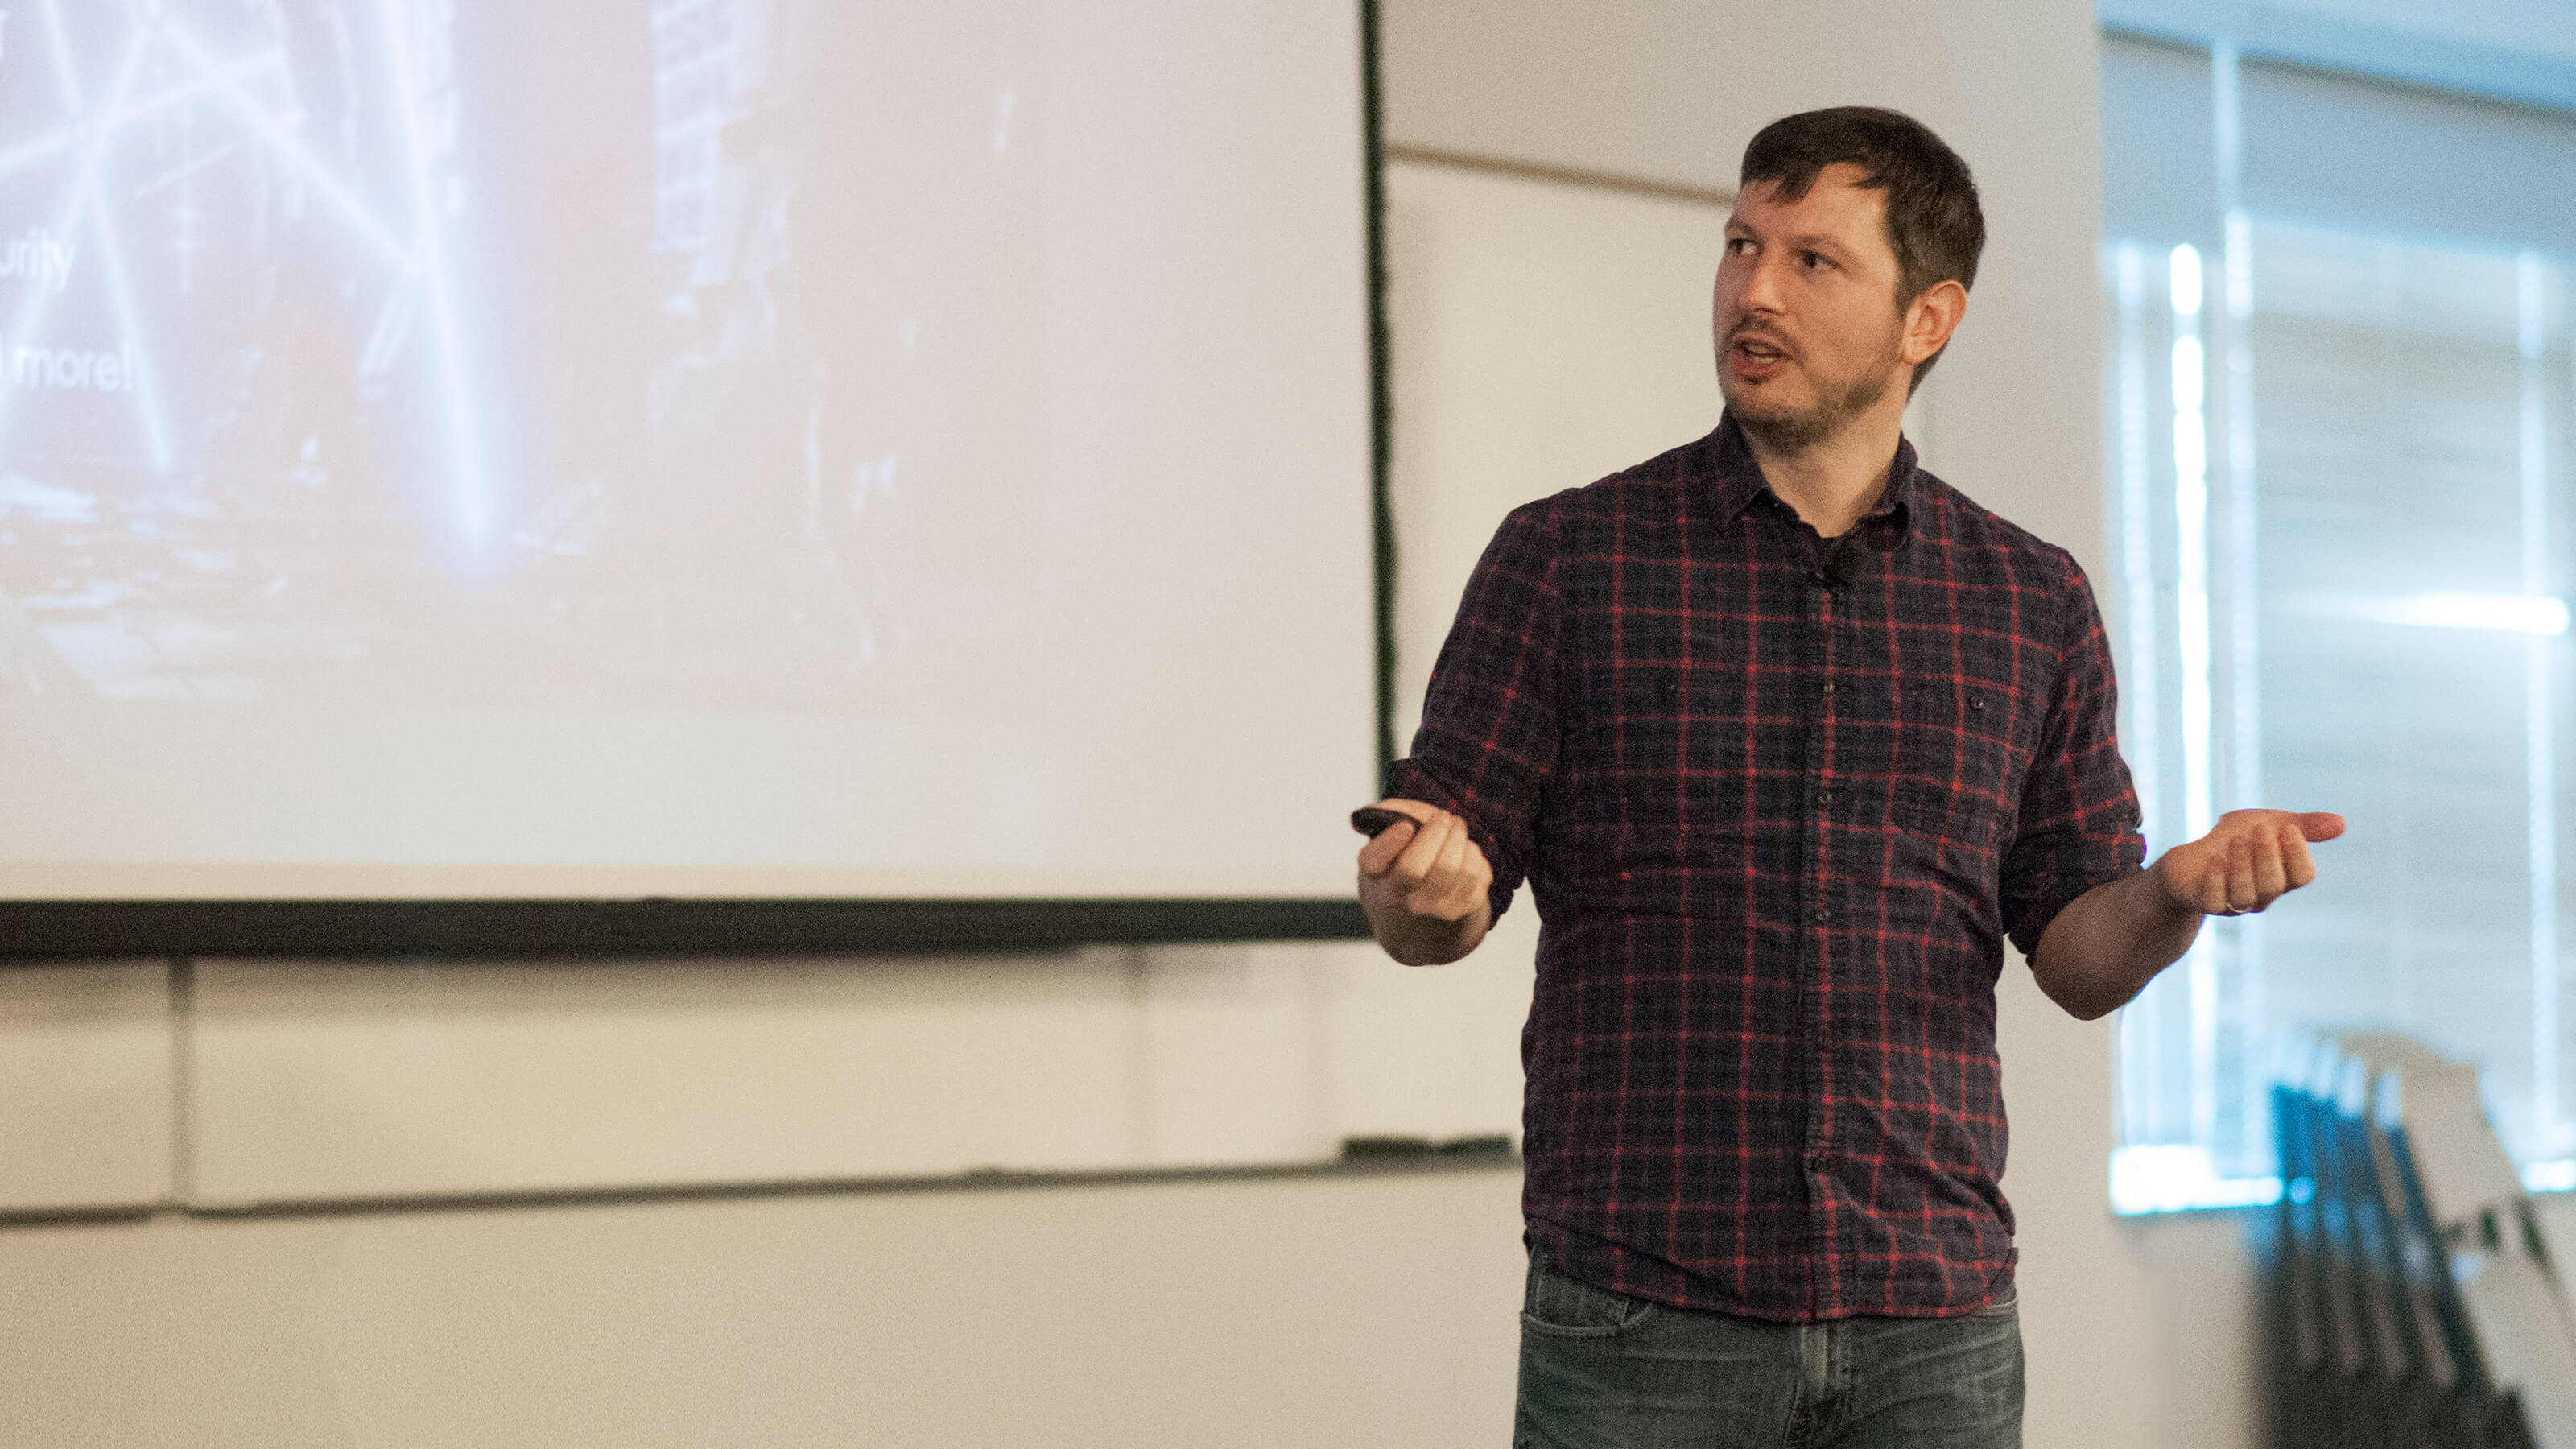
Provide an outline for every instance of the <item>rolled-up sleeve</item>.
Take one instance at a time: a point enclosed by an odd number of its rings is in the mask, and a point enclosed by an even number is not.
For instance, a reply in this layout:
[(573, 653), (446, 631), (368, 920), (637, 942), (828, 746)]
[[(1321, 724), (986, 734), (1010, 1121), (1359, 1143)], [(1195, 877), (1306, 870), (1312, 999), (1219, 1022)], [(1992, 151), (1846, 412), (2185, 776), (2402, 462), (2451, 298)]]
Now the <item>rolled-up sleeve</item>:
[(2116, 739), (2117, 693), (2107, 636), (2087, 580), (2069, 557), (2061, 665), (2022, 790), (2015, 834), (2000, 864), (2002, 916), (2009, 937), (2026, 958), (2033, 954), (2047, 926), (2065, 906), (2093, 888), (2137, 873), (2145, 856), (2138, 801)]
[(1558, 650), (1562, 610), (1557, 585), (1559, 550), (1552, 500), (1541, 500), (1509, 515), (1482, 556), (1433, 669), (1420, 725), (1408, 756), (1387, 766), (1385, 785), (1389, 797), (1419, 800), (1460, 816), (1493, 869), (1490, 909), (1499, 920), (1531, 865), (1539, 809), (1556, 765), (1559, 741)]

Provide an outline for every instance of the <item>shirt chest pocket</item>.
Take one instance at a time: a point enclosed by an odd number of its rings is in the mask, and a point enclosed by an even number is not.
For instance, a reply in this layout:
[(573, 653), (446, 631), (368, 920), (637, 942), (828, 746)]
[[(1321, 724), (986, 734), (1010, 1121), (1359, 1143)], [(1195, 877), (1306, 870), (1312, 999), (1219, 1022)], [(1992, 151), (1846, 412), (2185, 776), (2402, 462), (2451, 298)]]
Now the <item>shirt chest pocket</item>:
[(1666, 656), (1580, 670), (1569, 693), (1568, 751), (1583, 779), (1571, 792), (1570, 813), (1564, 821), (1577, 845), (1600, 863), (1624, 870), (1686, 863), (1724, 849), (1745, 818), (1753, 728), (1745, 715), (1740, 671), (1722, 665)]
[(1983, 848), (1999, 846), (2014, 814), (2029, 755), (2033, 711), (2026, 696), (2012, 686), (1975, 677), (1914, 677), (1902, 680), (1894, 813), (1899, 827)]

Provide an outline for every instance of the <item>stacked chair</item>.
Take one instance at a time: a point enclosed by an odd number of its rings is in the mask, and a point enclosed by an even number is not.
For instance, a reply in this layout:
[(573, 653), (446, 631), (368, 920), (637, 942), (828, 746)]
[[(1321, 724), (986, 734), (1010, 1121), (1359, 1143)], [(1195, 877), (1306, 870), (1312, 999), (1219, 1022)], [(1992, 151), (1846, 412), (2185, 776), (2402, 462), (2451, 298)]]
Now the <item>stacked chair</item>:
[(2273, 1100), (2284, 1190), (2265, 1243), (2272, 1308), (2272, 1444), (2297, 1449), (2576, 1449), (2576, 1321), (2561, 1271), (2576, 1264), (2555, 1249), (2483, 1110), (2476, 1070), (2400, 1036), (2297, 1037), (2283, 1050)]

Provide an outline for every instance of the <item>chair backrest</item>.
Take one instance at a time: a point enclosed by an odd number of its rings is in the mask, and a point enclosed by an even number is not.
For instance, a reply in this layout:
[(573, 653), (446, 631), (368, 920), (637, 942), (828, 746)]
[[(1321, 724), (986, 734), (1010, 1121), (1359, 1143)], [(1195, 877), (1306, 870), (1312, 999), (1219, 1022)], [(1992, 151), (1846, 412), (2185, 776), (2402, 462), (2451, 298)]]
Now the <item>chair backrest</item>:
[(2476, 1070), (2401, 1036), (2360, 1035), (2295, 1038), (2277, 1062), (2274, 1114), (2284, 1183), (2271, 1266), (2283, 1344), (2276, 1356), (2276, 1416), (2291, 1444), (2459, 1445), (2464, 1449), (2576, 1449), (2576, 1322), (2554, 1252), (2520, 1178), (2483, 1111)]

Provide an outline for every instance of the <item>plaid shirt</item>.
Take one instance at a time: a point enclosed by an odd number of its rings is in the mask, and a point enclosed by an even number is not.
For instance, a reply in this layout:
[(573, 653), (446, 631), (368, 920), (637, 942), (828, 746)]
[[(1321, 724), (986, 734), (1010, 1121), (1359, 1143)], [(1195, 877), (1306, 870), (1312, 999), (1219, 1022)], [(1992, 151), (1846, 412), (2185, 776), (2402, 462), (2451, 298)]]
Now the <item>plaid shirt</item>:
[(2012, 1216), (1998, 1184), (2007, 1151), (1994, 997), (2006, 934), (2027, 955), (2054, 914), (2086, 890), (2139, 870), (2138, 808), (2114, 739), (2115, 691), (2104, 632), (2077, 564), (1921, 470), (1907, 443), (1839, 578), (1827, 544), (1770, 490), (1732, 420), (1705, 438), (1606, 480), (1516, 509), (1483, 555), (1437, 663), (1412, 755), (1389, 766), (1389, 792), (1458, 813), (1492, 865), (1497, 916), (1526, 877), (1543, 916), (1534, 1002), (1526, 1028), (1525, 1213), (1532, 1242), (1573, 1277), (1652, 1301), (1782, 1321), (1961, 1314), (1989, 1304), (2012, 1279)]

